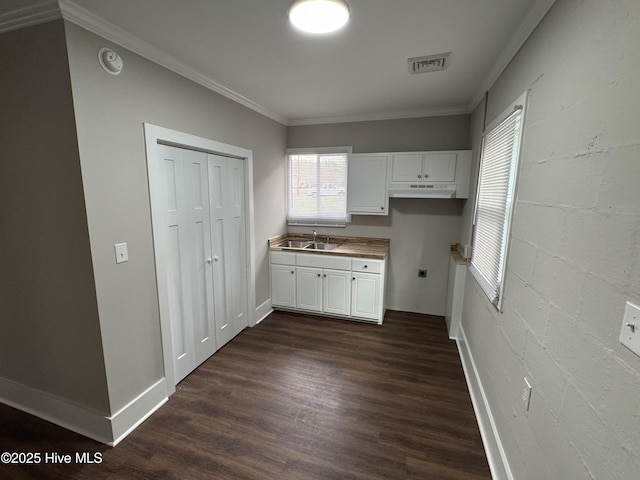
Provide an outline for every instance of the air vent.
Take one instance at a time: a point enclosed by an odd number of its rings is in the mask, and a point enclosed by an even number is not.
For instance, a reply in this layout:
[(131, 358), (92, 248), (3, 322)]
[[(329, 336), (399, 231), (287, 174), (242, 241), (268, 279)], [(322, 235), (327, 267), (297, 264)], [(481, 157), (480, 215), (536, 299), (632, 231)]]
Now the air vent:
[(444, 70), (448, 64), (448, 58), (452, 52), (448, 52), (446, 53), (433, 55), (420, 57), (409, 58), (408, 62), (409, 74), (416, 74)]

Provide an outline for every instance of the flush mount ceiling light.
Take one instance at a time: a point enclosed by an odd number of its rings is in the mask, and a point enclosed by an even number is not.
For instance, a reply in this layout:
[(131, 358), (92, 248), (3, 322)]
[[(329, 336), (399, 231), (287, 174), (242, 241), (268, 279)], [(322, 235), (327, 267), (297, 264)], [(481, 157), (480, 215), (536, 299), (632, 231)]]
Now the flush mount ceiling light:
[(304, 32), (318, 34), (329, 33), (339, 29), (345, 25), (349, 19), (350, 15), (349, 7), (345, 1), (341, 0), (296, 0), (291, 6), (289, 10), (289, 18), (293, 25)]

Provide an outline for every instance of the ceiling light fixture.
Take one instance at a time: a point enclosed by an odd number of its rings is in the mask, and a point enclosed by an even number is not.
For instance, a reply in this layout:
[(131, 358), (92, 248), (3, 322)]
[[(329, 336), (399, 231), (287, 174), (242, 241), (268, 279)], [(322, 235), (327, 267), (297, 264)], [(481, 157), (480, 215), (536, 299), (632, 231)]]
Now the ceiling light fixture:
[(329, 33), (337, 30), (344, 26), (348, 21), (350, 16), (350, 11), (347, 3), (343, 0), (296, 0), (291, 6), (289, 10), (289, 19), (295, 27), (307, 33), (320, 34)]

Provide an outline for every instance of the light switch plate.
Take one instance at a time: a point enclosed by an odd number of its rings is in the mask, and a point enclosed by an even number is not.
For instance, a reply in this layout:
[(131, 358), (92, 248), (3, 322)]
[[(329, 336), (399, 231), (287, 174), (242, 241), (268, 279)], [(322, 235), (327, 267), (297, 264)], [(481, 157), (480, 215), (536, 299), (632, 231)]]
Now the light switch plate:
[(625, 309), (620, 336), (620, 342), (632, 351), (637, 355), (640, 356), (640, 307), (627, 301)]
[(127, 262), (128, 260), (128, 256), (127, 243), (119, 243), (121, 244), (116, 244), (114, 245), (115, 249), (116, 261), (117, 265), (119, 263)]

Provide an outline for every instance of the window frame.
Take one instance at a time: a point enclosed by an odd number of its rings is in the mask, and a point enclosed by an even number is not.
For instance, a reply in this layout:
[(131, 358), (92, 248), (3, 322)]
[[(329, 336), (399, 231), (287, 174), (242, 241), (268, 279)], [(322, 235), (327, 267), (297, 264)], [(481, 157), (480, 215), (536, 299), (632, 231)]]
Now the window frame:
[[(345, 227), (351, 220), (351, 215), (347, 212), (348, 180), (348, 170), (349, 156), (352, 155), (353, 146), (336, 146), (333, 147), (290, 148), (286, 150), (286, 214), (287, 224), (291, 226)], [(320, 155), (341, 154), (345, 154), (345, 182), (344, 186), (345, 214), (344, 221), (324, 221), (318, 216), (309, 218), (309, 220), (298, 220), (290, 218), (291, 204), (292, 197), (291, 196), (291, 172), (290, 155), (306, 155)], [(320, 190), (318, 190), (318, 198), (320, 198)]]
[[(485, 129), (482, 135), (482, 143), (473, 218), (472, 253), (469, 270), (474, 277), (485, 294), (498, 311), (502, 313), (506, 275), (511, 239), (511, 228), (515, 206), (520, 158), (524, 141), (524, 130), (528, 92), (525, 91), (493, 120)], [(514, 129), (513, 142), (518, 141), (516, 148), (512, 149), (509, 167), (509, 173), (506, 179), (507, 185), (502, 184), (506, 190), (506, 201), (504, 207), (500, 212), (503, 216), (501, 242), (497, 244), (483, 246), (484, 251), (491, 249), (494, 254), (493, 260), (498, 259), (498, 275), (494, 282), (473, 260), (479, 250), (477, 247), (478, 211), (485, 208), (480, 204), (487, 137), (507, 122), (518, 111), (520, 116), (519, 123)]]

